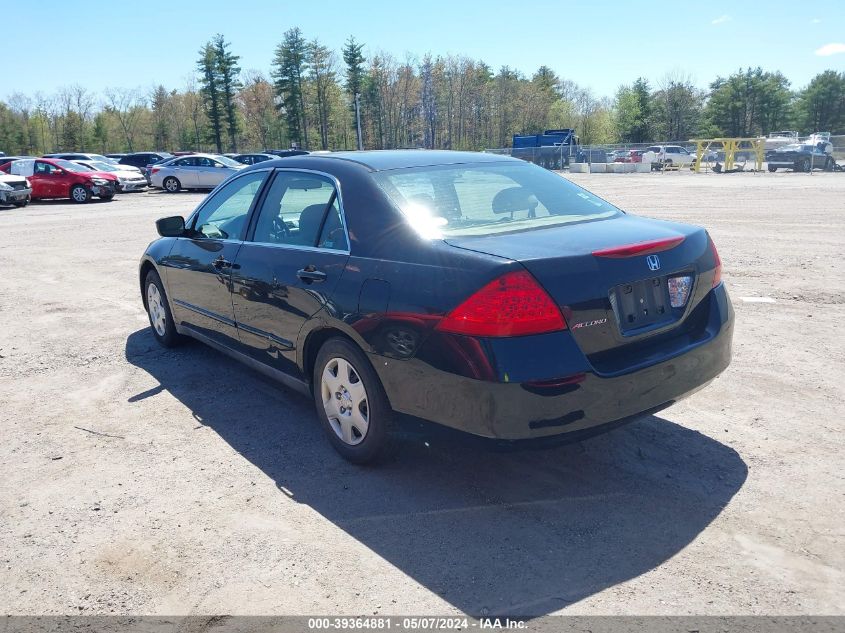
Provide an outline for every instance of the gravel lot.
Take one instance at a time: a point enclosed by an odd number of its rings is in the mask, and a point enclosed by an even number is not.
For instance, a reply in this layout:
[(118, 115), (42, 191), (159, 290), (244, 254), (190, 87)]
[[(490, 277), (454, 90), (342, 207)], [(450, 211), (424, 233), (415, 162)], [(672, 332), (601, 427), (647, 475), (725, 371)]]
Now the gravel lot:
[(580, 175), (572, 179), (632, 212), (707, 225), (719, 248), (737, 315), (734, 364), (712, 386), (665, 411), (589, 441), (544, 451), (502, 453), (466, 447), (425, 433), (408, 434), (396, 459), (375, 470), (343, 463), (324, 439), (309, 402), (196, 342), (169, 352), (156, 346), (140, 304), (137, 259), (154, 235), (154, 218), (190, 211), (203, 196), (150, 192), (82, 206), (55, 201), (0, 211), (0, 575), (0, 612), (15, 614), (311, 614), (508, 613), (635, 614), (845, 614), (845, 453), (843, 443), (845, 364), (845, 174), (675, 174)]

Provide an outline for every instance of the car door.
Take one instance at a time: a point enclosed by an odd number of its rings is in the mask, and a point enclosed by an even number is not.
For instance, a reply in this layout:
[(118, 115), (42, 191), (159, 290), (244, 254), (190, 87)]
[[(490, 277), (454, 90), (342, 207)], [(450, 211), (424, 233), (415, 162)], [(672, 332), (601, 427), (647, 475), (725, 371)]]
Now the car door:
[(265, 170), (250, 172), (234, 180), (206, 199), (188, 221), (191, 237), (177, 238), (169, 255), (162, 260), (165, 279), (175, 321), (227, 346), (237, 346), (237, 338), (232, 307), (230, 281), (233, 263), (241, 246), (250, 211), (269, 172)]
[(173, 162), (166, 168), (171, 171), (173, 176), (176, 177), (184, 188), (193, 188), (202, 186), (198, 180), (197, 158), (193, 157), (184, 157)]
[(61, 180), (61, 170), (46, 161), (35, 160), (33, 171), (33, 175), (29, 178), (33, 189), (32, 198), (49, 198), (58, 196), (58, 187)]
[(260, 207), (254, 218), (247, 238), (238, 255), (232, 275), (233, 305), (242, 348), (250, 356), (272, 367), (297, 377), (296, 350), (297, 338), (305, 322), (328, 304), (349, 256), (348, 240), (337, 183), (329, 175), (293, 170), (277, 170)]
[(198, 187), (207, 188), (212, 188), (219, 184), (220, 180), (215, 179), (219, 170), (216, 166), (218, 163), (207, 157), (196, 157), (196, 165), (194, 169), (196, 173)]

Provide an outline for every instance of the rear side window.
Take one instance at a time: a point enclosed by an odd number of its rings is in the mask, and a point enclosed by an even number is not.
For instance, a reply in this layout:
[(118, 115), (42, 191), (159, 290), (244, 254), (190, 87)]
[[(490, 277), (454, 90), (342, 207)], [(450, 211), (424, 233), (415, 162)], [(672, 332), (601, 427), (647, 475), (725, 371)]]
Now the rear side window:
[(534, 165), (522, 163), (499, 163), (422, 167), (376, 172), (373, 177), (418, 233), (425, 237), (434, 238), (463, 235), (481, 235), (526, 230), (583, 221), (614, 217), (621, 213), (618, 209), (560, 176)]
[(330, 179), (316, 174), (301, 172), (278, 172), (268, 190), (256, 223), (253, 240), (260, 243), (285, 244), (311, 247), (315, 246), (337, 250), (346, 250), (347, 245), (334, 184)]

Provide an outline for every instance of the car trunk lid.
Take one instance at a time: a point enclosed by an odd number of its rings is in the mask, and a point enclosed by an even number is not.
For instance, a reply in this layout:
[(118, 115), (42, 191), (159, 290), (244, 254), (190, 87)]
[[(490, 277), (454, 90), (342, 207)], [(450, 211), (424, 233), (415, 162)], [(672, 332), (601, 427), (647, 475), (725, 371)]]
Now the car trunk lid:
[[(478, 237), (450, 237), (445, 241), (453, 246), (502, 257), (520, 262), (538, 281), (558, 304), (577, 343), (585, 355), (600, 355), (682, 327), (693, 308), (707, 293), (714, 262), (706, 231), (697, 227), (624, 215), (616, 218), (535, 230)], [(678, 278), (687, 278), (689, 295), (682, 307), (672, 307), (670, 299), (670, 282), (678, 294)], [(649, 351), (638, 344), (641, 355)]]

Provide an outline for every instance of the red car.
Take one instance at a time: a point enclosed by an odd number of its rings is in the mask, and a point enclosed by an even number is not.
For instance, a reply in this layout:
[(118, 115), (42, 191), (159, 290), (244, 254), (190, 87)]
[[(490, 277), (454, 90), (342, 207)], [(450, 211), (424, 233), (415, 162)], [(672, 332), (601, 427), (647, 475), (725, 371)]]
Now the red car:
[(68, 198), (78, 203), (88, 202), (94, 195), (103, 200), (111, 200), (117, 191), (118, 179), (112, 173), (94, 171), (69, 161), (59, 159), (39, 158), (16, 160), (0, 165), (0, 171), (26, 177), (32, 185), (32, 199), (55, 198)]

